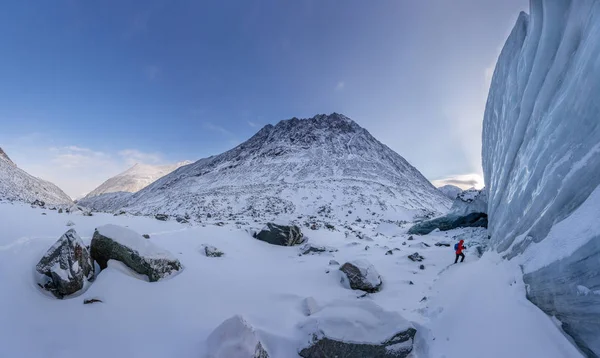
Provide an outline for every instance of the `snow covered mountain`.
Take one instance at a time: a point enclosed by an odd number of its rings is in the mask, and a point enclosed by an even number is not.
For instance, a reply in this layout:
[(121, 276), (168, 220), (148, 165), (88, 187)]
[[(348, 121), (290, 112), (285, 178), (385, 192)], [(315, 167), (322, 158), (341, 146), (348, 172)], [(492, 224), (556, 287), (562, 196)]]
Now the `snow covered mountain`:
[(86, 206), (94, 208), (98, 205), (102, 205), (95, 202), (97, 200), (105, 200), (109, 197), (121, 197), (125, 193), (134, 193), (144, 188), (160, 178), (172, 172), (180, 167), (192, 163), (189, 161), (183, 161), (175, 164), (158, 166), (138, 163), (133, 166), (124, 172), (117, 175), (109, 179), (92, 191), (79, 201), (80, 204)]
[(299, 215), (319, 215), (340, 218), (374, 217), (407, 220), (417, 216), (437, 214), (447, 210), (452, 203), (402, 157), (375, 139), (364, 129), (347, 117), (335, 113), (331, 115), (319, 115), (309, 119), (293, 119), (281, 121), (276, 125), (267, 125), (246, 142), (223, 154), (203, 159), (181, 168), (162, 178), (135, 194), (108, 201), (100, 210), (122, 210), (142, 214), (155, 214), (186, 215), (199, 219), (209, 216), (215, 218), (234, 217), (238, 215), (280, 218), (285, 217), (294, 218)]
[(488, 196), (489, 231), (493, 245), (507, 257), (522, 261), (529, 299), (549, 314), (561, 321), (565, 330), (589, 357), (600, 357), (600, 272), (597, 267), (600, 260), (600, 70), (600, 1), (571, 1), (531, 0), (530, 15), (521, 13), (500, 55), (492, 81), (485, 112), (483, 127), (483, 165)]
[(5, 152), (0, 147), (0, 200), (21, 201), (30, 203), (36, 200), (41, 200), (48, 204), (72, 204), (71, 198), (55, 185), (51, 183), (32, 176), (18, 167), (13, 163)]
[(456, 199), (457, 198), (459, 194), (463, 192), (463, 189), (460, 188), (456, 186), (448, 184), (437, 188), (440, 191), (446, 196), (452, 200)]

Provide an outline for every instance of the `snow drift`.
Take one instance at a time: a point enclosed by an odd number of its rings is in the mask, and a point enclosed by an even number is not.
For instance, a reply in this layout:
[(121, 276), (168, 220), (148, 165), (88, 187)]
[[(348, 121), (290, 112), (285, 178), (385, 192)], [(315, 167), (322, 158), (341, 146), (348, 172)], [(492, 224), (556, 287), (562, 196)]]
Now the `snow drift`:
[(488, 194), (489, 231), (493, 245), (507, 257), (523, 260), (529, 299), (549, 314), (556, 316), (581, 349), (591, 357), (600, 355), (600, 295), (582, 295), (577, 286), (589, 288), (591, 292), (600, 288), (600, 272), (597, 267), (600, 257), (600, 228), (597, 224), (600, 212), (600, 1), (557, 1), (531, 0), (529, 16), (522, 12), (500, 55), (493, 78), (486, 106), (483, 127), (483, 166)]

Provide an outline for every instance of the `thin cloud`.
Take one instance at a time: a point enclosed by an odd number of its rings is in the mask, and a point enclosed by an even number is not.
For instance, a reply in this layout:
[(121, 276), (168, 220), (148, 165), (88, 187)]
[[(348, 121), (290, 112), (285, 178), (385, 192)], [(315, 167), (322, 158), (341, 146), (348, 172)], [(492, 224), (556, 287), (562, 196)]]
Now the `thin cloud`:
[(205, 122), (204, 121), (203, 126), (205, 129), (220, 133), (227, 136), (234, 137), (235, 137), (234, 133), (221, 126), (214, 124), (210, 122)]
[(134, 149), (126, 149), (118, 152), (118, 155), (122, 158), (124, 162), (131, 166), (138, 163), (147, 164), (161, 164), (164, 162), (161, 154), (157, 153), (147, 153)]
[(251, 121), (247, 121), (247, 122), (249, 126), (254, 128), (257, 127), (257, 124)]
[(458, 175), (432, 181), (432, 184), (437, 187), (440, 187), (446, 185), (454, 185), (462, 189), (468, 189), (474, 187), (477, 189), (483, 188), (484, 182), (482, 176), (478, 174), (466, 174), (462, 175)]

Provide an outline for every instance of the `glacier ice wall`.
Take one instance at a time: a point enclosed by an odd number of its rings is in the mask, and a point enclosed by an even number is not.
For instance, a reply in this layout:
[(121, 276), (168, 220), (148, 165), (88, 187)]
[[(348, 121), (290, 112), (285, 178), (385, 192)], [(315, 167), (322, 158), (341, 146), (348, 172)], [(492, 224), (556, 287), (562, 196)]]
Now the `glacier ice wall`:
[(600, 220), (600, 75), (600, 0), (530, 0), (530, 15), (521, 13), (498, 59), (485, 110), (483, 129), (483, 166), (488, 197), (489, 230), (493, 246), (508, 258), (522, 260), (529, 299), (545, 311), (563, 321), (563, 327), (588, 356), (597, 357), (600, 352), (600, 227), (594, 223)]

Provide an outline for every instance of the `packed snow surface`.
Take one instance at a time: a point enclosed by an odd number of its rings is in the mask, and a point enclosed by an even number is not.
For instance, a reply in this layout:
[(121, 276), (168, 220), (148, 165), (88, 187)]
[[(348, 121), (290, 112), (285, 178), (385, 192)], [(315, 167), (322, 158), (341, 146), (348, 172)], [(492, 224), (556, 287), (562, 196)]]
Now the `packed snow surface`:
[[(202, 358), (209, 352), (208, 337), (225, 321), (237, 315), (245, 318), (273, 358), (297, 357), (297, 353), (307, 342), (306, 332), (301, 328), (319, 316), (327, 333), (335, 337), (359, 339), (361, 327), (376, 327), (361, 338), (380, 339), (392, 331), (391, 322), (413, 323), (417, 331), (414, 350), (415, 358), (482, 358), (581, 357), (550, 318), (525, 299), (525, 292), (517, 265), (487, 254), (478, 260), (475, 248), (488, 242), (486, 229), (462, 229), (416, 237), (409, 242), (405, 233), (410, 224), (400, 225), (395, 232), (375, 221), (354, 224), (354, 229), (363, 231), (372, 241), (345, 235), (343, 231), (326, 229), (303, 229), (312, 244), (338, 248), (333, 254), (298, 256), (300, 248), (266, 245), (248, 234), (265, 223), (249, 220), (249, 226), (226, 221), (222, 227), (210, 222), (193, 225), (142, 217), (96, 213), (92, 216), (70, 215), (20, 204), (0, 203), (0, 281), (3, 285), (0, 306), (5, 307), (0, 324), (0, 357), (61, 358), (89, 357)], [(83, 294), (62, 301), (43, 294), (35, 283), (32, 272), (41, 256), (66, 230), (67, 216), (75, 222), (78, 234), (87, 245), (96, 229), (113, 223), (150, 236), (149, 241), (173, 253), (187, 269), (171, 279), (151, 283), (133, 276), (111, 261)], [(356, 260), (369, 260), (385, 280), (382, 291), (359, 298), (364, 292), (347, 289), (340, 283), (338, 267), (328, 264), (333, 259), (341, 263)], [(465, 264), (451, 265), (455, 253), (451, 247), (438, 247), (433, 244), (442, 241), (453, 243), (464, 238), (467, 246)], [(226, 253), (222, 258), (209, 258), (198, 252), (201, 245), (212, 245)], [(429, 243), (418, 251), (426, 260), (416, 263), (406, 257), (416, 251), (404, 243)], [(321, 309), (306, 317), (305, 300), (311, 296)], [(351, 322), (354, 317), (361, 323), (353, 328), (340, 323), (344, 320)], [(84, 305), (82, 301), (93, 298), (103, 301)]]
[(6, 200), (9, 201), (19, 201), (31, 203), (38, 199), (50, 205), (65, 204), (72, 204), (71, 198), (55, 185), (51, 183), (35, 177), (29, 174), (15, 165), (0, 147), (0, 201)]

